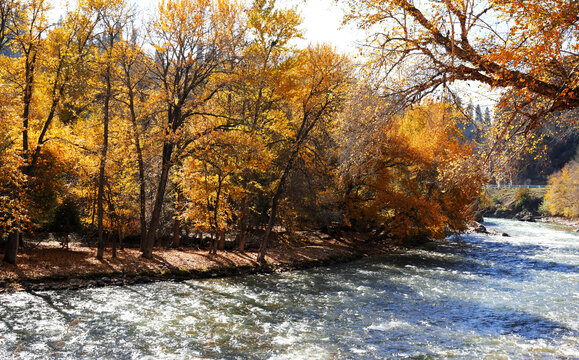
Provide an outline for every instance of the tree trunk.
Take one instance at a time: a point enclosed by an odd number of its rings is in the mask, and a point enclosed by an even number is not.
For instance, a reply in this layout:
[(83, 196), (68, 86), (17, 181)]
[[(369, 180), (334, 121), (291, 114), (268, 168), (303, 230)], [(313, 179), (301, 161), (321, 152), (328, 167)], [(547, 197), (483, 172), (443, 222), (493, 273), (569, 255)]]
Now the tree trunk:
[[(269, 241), (270, 235), (272, 230), (276, 215), (278, 203), (277, 196), (273, 197), (271, 205), (271, 210), (268, 222), (264, 236), (260, 244), (259, 252), (257, 260), (262, 263), (265, 263), (265, 257), (267, 249), (269, 245)], [(278, 186), (278, 192), (281, 193), (280, 188)]]
[(177, 218), (174, 219), (173, 232), (173, 247), (177, 247), (176, 248), (180, 247), (180, 243), (181, 233), (180, 235), (181, 229), (180, 220)]
[(114, 232), (110, 235), (112, 239), (112, 253), (111, 257), (114, 259), (117, 258), (117, 238), (118, 232)]
[(100, 162), (99, 171), (97, 202), (98, 243), (96, 259), (102, 260), (104, 255), (104, 251), (105, 243), (104, 245), (103, 222), (104, 212), (103, 203), (104, 195), (105, 175), (108, 146), (109, 116), (109, 105), (112, 91), (111, 76), (111, 68), (108, 64), (106, 74), (106, 90), (104, 102), (103, 137), (103, 143)]
[(265, 255), (269, 244), (269, 239), (275, 219), (280, 198), (282, 194), (285, 183), (293, 167), (293, 164), (298, 155), (302, 145), (311, 130), (315, 124), (315, 122), (313, 122), (307, 126), (306, 122), (307, 118), (304, 118), (298, 132), (298, 136), (294, 148), (291, 153), (276, 190), (271, 202), (270, 209), (270, 214), (265, 234), (260, 244), (258, 259), (259, 262), (265, 262)]
[(25, 79), (23, 99), (23, 104), (24, 106), (22, 118), (23, 123), (22, 138), (22, 155), (25, 162), (25, 173), (29, 173), (27, 168), (28, 164), (29, 148), (28, 135), (30, 111), (32, 101), (34, 81), (34, 76), (37, 52), (31, 49), (27, 56), (25, 66)]
[(222, 251), (225, 250), (225, 239), (226, 241), (225, 231), (221, 230), (217, 233), (219, 234), (219, 239), (217, 247), (217, 249)]
[(141, 144), (137, 125), (137, 121), (134, 102), (134, 93), (129, 83), (129, 105), (132, 127), (132, 131), (135, 144), (138, 162), (139, 174), (139, 183), (140, 219), (140, 229), (141, 237), (140, 250), (143, 251), (147, 236), (146, 209), (146, 187), (144, 169), (144, 163)]
[(51, 103), (51, 107), (37, 140), (37, 144), (32, 156), (29, 166), (29, 174), (34, 174), (37, 163), (43, 146), (46, 141), (45, 137), (56, 114), (57, 108), (59, 104), (65, 87), (59, 84), (59, 80), (63, 65), (64, 58), (61, 56), (59, 59), (59, 63), (56, 71), (54, 83), (52, 89), (51, 96), (52, 100)]
[(120, 226), (118, 231), (119, 243), (119, 250), (124, 250), (124, 241), (123, 243), (124, 238), (124, 234)]
[(3, 261), (10, 264), (16, 264), (16, 256), (17, 256), (20, 239), (20, 233), (17, 229), (9, 235), (4, 258), (3, 257)]
[(171, 166), (171, 156), (173, 151), (174, 145), (166, 142), (163, 147), (162, 168), (154, 203), (154, 207), (152, 213), (146, 240), (142, 253), (143, 258), (151, 258), (155, 237), (160, 220), (161, 212), (164, 200), (164, 195), (165, 193)]
[(177, 192), (177, 197), (175, 207), (175, 215), (173, 231), (173, 246), (176, 247), (180, 247), (181, 229), (181, 222), (179, 218), (180, 213), (182, 208), (182, 204), (183, 198), (182, 192), (178, 187)]
[(239, 226), (239, 232), (238, 237), (239, 235), (238, 241), (239, 239), (238, 250), (240, 252), (245, 252), (245, 247), (247, 232), (247, 227), (249, 207), (249, 196), (245, 196), (243, 200), (242, 208), (242, 212), (240, 217)]
[(270, 214), (268, 222), (264, 236), (260, 244), (258, 259), (259, 262), (265, 262), (265, 256), (267, 249), (269, 245), (269, 239), (274, 224), (278, 206), (283, 190), (286, 181), (289, 174), (293, 167), (293, 163), (299, 151), (299, 146), (302, 142), (302, 140), (299, 140), (287, 163), (285, 168), (270, 204)]
[(217, 252), (217, 233), (215, 232), (211, 232), (209, 251), (209, 254), (216, 254)]

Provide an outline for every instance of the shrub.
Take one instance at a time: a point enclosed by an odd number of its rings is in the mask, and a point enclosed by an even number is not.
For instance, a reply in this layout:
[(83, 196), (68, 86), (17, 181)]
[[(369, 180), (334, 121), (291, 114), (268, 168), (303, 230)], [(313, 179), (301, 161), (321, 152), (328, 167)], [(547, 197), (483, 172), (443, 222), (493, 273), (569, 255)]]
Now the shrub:
[(520, 210), (530, 210), (532, 205), (533, 200), (529, 189), (525, 187), (521, 187), (518, 191), (515, 196), (515, 207)]
[(571, 218), (575, 218), (579, 217), (579, 161), (573, 161), (564, 166), (562, 171), (551, 176), (549, 180), (549, 187), (545, 196), (545, 207), (551, 215), (557, 215)]

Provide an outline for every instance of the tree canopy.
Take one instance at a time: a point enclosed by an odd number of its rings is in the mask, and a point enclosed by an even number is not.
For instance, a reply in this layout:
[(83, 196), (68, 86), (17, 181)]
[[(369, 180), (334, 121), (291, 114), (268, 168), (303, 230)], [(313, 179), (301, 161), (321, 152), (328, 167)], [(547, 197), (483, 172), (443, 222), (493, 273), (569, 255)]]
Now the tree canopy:
[(573, 0), (551, 0), (547, 1), (457, 0), (432, 1), (388, 0), (384, 1), (368, 0), (344, 0), (352, 9), (345, 20), (358, 24), (372, 33), (368, 40), (374, 69), (387, 79), (386, 86), (389, 92), (401, 94), (405, 102), (412, 103), (441, 88), (460, 80), (481, 82), (492, 87), (508, 88), (516, 92), (516, 102), (510, 103), (518, 110), (526, 114), (526, 126), (532, 128), (545, 118), (547, 114), (579, 107), (578, 70), (579, 4)]

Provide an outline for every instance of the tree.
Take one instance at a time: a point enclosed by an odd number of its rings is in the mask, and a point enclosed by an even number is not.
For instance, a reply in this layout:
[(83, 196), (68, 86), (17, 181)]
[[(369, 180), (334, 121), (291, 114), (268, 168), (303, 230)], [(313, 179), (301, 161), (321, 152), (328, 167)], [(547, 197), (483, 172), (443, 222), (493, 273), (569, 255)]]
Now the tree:
[(20, 241), (20, 234), (30, 228), (30, 218), (28, 212), (26, 186), (27, 177), (22, 171), (24, 163), (15, 146), (16, 138), (20, 135), (16, 130), (20, 128), (18, 124), (21, 120), (17, 115), (13, 101), (3, 93), (0, 97), (0, 209), (0, 232), (2, 239), (7, 240), (5, 254), (3, 260), (8, 263), (16, 264), (16, 258)]
[(14, 26), (14, 22), (16, 21), (15, 13), (19, 8), (19, 0), (5, 0), (0, 3), (0, 52), (4, 53), (7, 49), (6, 48), (10, 41), (13, 37)]
[(147, 142), (142, 141), (143, 131), (142, 123), (147, 119), (151, 117), (154, 106), (146, 102), (150, 99), (152, 84), (153, 84), (151, 75), (148, 70), (151, 66), (149, 57), (147, 57), (139, 41), (140, 37), (133, 23), (125, 32), (124, 36), (126, 40), (120, 43), (118, 47), (121, 71), (119, 76), (122, 84), (121, 94), (116, 98), (124, 104), (130, 120), (131, 135), (134, 142), (136, 156), (138, 161), (139, 213), (141, 240), (141, 246), (145, 245), (147, 228), (146, 213), (146, 188), (144, 146)]
[(109, 141), (109, 126), (112, 115), (111, 104), (114, 95), (113, 90), (113, 84), (114, 68), (118, 62), (116, 58), (116, 46), (121, 37), (122, 32), (128, 21), (130, 13), (124, 0), (114, 0), (116, 1), (97, 2), (93, 5), (99, 21), (99, 28), (95, 38), (98, 45), (99, 55), (99, 69), (102, 80), (102, 88), (101, 93), (103, 109), (102, 112), (102, 123), (103, 127), (102, 144), (99, 165), (97, 203), (98, 247), (96, 258), (102, 260), (104, 252), (104, 231), (103, 227), (105, 186), (106, 176), (106, 166)]
[(260, 224), (267, 221), (267, 208), (270, 196), (270, 185), (277, 176), (274, 172), (274, 160), (276, 156), (275, 144), (280, 144), (288, 135), (287, 121), (288, 86), (287, 79), (295, 75), (294, 70), (296, 63), (297, 50), (292, 46), (291, 41), (302, 36), (299, 27), (301, 19), (295, 8), (277, 8), (275, 0), (255, 0), (248, 12), (247, 29), (249, 41), (243, 50), (243, 54), (231, 80), (232, 91), (228, 94), (227, 103), (232, 103), (238, 131), (242, 131), (255, 144), (252, 157), (259, 160), (259, 166), (243, 167), (238, 175), (243, 194), (241, 201), (238, 228), (239, 250), (244, 251), (249, 222)]
[[(255, 142), (255, 138), (244, 132), (234, 130), (230, 131), (217, 131), (198, 141), (196, 151), (185, 159), (178, 177), (178, 184), (185, 201), (179, 217), (192, 225), (195, 231), (212, 234), (213, 242), (209, 248), (210, 253), (215, 253), (218, 248), (222, 249), (226, 231), (232, 229), (235, 224), (234, 219), (239, 216), (240, 210), (236, 205), (240, 199), (246, 196), (241, 177), (246, 172), (259, 169), (262, 164), (262, 159), (256, 155), (263, 152), (263, 144)], [(218, 245), (217, 239), (222, 243)]]
[(48, 99), (46, 116), (40, 121), (41, 129), (37, 134), (34, 151), (26, 168), (28, 174), (34, 175), (44, 146), (48, 141), (47, 137), (67, 92), (73, 85), (73, 77), (78, 76), (76, 69), (88, 61), (90, 50), (90, 42), (93, 38), (94, 29), (98, 20), (90, 15), (92, 10), (85, 6), (80, 6), (74, 10), (67, 12), (61, 21), (54, 26), (48, 33), (44, 42), (44, 50), (39, 59), (42, 71), (39, 77), (42, 82), (38, 85), (43, 87)]
[[(170, 172), (174, 163), (174, 150), (181, 140), (180, 136), (184, 124), (201, 110), (201, 106), (214, 96), (221, 87), (219, 83), (212, 81), (217, 73), (225, 70), (224, 65), (232, 60), (230, 51), (240, 41), (239, 16), (240, 12), (238, 6), (225, 1), (203, 0), (170, 0), (159, 3), (159, 18), (153, 23), (152, 40), (155, 51), (153, 75), (160, 85), (161, 91), (160, 99), (165, 112), (164, 128), (160, 174), (156, 185), (154, 202), (142, 256), (149, 259), (152, 255), (152, 251), (160, 219)], [(210, 130), (205, 129), (196, 135), (201, 136)]]
[(559, 172), (552, 175), (549, 179), (549, 186), (545, 195), (544, 205), (550, 214), (562, 216), (570, 218), (579, 218), (579, 162), (575, 160), (570, 162)]
[(284, 149), (282, 157), (276, 161), (279, 167), (270, 200), (268, 220), (264, 236), (260, 244), (258, 260), (263, 262), (269, 243), (269, 239), (277, 214), (279, 204), (287, 182), (296, 162), (304, 150), (313, 130), (325, 123), (329, 123), (340, 111), (349, 84), (350, 70), (350, 64), (347, 58), (336, 53), (328, 46), (322, 45), (304, 49), (297, 59), (299, 65), (294, 70), (294, 78), (286, 79), (288, 83), (295, 87), (288, 89), (292, 95), (289, 120), (288, 126), (289, 133), (282, 143)]
[(483, 123), (484, 122), (482, 110), (479, 104), (475, 108), (475, 115), (474, 122), (479, 126), (481, 126)]
[(488, 107), (486, 107), (485, 110), (483, 118), (483, 123), (484, 127), (488, 127), (492, 125), (492, 119), (490, 113), (490, 111)]
[[(28, 165), (29, 157), (29, 127), (31, 112), (32, 101), (34, 90), (38, 56), (41, 48), (44, 41), (43, 37), (49, 26), (47, 19), (47, 14), (49, 7), (48, 1), (43, 0), (26, 0), (20, 6), (16, 12), (13, 23), (13, 29), (12, 33), (14, 38), (11, 42), (16, 53), (21, 54), (23, 75), (18, 69), (15, 75), (16, 81), (21, 84), (22, 92), (22, 156), (25, 163), (25, 169)], [(19, 78), (21, 74), (24, 78)]]
[(577, 69), (579, 44), (576, 40), (579, 33), (579, 2), (572, 0), (533, 1), (519, 0), (512, 1), (478, 0), (430, 0), (418, 2), (407, 0), (363, 1), (345, 0), (353, 10), (346, 18), (366, 29), (379, 29), (369, 39), (369, 46), (374, 55), (372, 64), (387, 78), (386, 87), (390, 93), (398, 93), (403, 103), (414, 103), (440, 88), (461, 80), (481, 82), (492, 87), (514, 89), (521, 101), (514, 107), (527, 115), (523, 120), (526, 129), (531, 129), (547, 118), (543, 115), (574, 108), (579, 106), (579, 92), (577, 86), (578, 73)]
[(447, 103), (426, 103), (395, 116), (391, 116), (392, 107), (397, 103), (395, 98), (392, 102), (379, 98), (373, 91), (363, 88), (353, 94), (346, 111), (341, 117), (340, 139), (344, 139), (341, 151), (340, 184), (346, 209), (345, 219), (355, 228), (363, 231), (374, 230), (377, 235), (388, 237), (394, 241), (410, 243), (428, 238), (444, 238), (451, 231), (462, 231), (473, 214), (470, 205), (476, 198), (482, 186), (482, 175), (476, 162), (472, 160), (472, 144), (461, 141), (461, 111)]

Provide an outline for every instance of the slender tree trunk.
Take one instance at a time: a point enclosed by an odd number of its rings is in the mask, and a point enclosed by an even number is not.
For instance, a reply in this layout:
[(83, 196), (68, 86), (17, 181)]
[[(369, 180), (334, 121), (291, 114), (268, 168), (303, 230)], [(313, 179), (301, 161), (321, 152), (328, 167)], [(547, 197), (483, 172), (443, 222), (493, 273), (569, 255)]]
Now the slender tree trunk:
[(219, 237), (218, 246), (217, 244), (217, 249), (222, 251), (225, 250), (225, 241), (226, 239), (225, 232), (224, 230), (220, 230), (219, 232), (218, 230)]
[(25, 79), (23, 99), (23, 112), (22, 119), (23, 123), (22, 138), (22, 154), (25, 164), (26, 173), (28, 173), (27, 166), (28, 166), (29, 148), (28, 134), (30, 111), (32, 101), (34, 81), (34, 76), (36, 60), (36, 53), (34, 50), (30, 50), (32, 54), (29, 53), (26, 60), (25, 69)]
[[(265, 261), (265, 257), (267, 249), (269, 245), (269, 240), (275, 219), (277, 211), (278, 203), (277, 196), (274, 196), (271, 203), (270, 208), (270, 214), (268, 222), (264, 236), (260, 244), (259, 252), (257, 260), (262, 263), (266, 262)], [(279, 193), (281, 194), (281, 187), (278, 187), (276, 194)]]
[(140, 225), (141, 239), (140, 248), (143, 252), (147, 236), (146, 207), (146, 187), (144, 169), (144, 165), (143, 154), (138, 129), (134, 101), (134, 94), (130, 83), (129, 86), (129, 107), (131, 119), (133, 136), (135, 144), (138, 162), (139, 174), (139, 186), (140, 216)]
[(103, 231), (103, 226), (104, 208), (103, 203), (104, 195), (105, 175), (108, 146), (109, 116), (109, 107), (112, 90), (111, 77), (111, 70), (110, 65), (107, 65), (106, 75), (106, 92), (104, 102), (103, 136), (103, 143), (100, 162), (99, 171), (97, 203), (97, 216), (98, 236), (97, 259), (102, 260), (104, 255), (104, 251), (105, 243)]
[(300, 146), (303, 140), (298, 140), (296, 146), (291, 155), (285, 168), (270, 204), (270, 214), (268, 222), (264, 236), (260, 244), (258, 259), (259, 262), (265, 262), (265, 256), (267, 249), (269, 245), (269, 240), (275, 220), (277, 213), (278, 204), (282, 194), (284, 186), (289, 174), (293, 167), (293, 163), (299, 152)]
[(37, 140), (37, 144), (32, 156), (29, 166), (29, 173), (32, 174), (34, 173), (43, 145), (46, 142), (45, 137), (51, 125), (64, 90), (63, 86), (59, 84), (59, 80), (63, 65), (63, 57), (59, 58), (59, 64), (55, 76), (54, 83), (52, 89), (51, 97), (52, 99), (51, 103), (51, 107)]
[(313, 128), (317, 122), (317, 118), (312, 121), (308, 124), (308, 116), (305, 114), (297, 134), (297, 138), (285, 168), (283, 172), (271, 202), (270, 209), (270, 214), (265, 234), (261, 242), (258, 257), (259, 262), (265, 262), (265, 255), (269, 244), (269, 240), (277, 212), (279, 201), (283, 192), (283, 189), (290, 173), (293, 168), (293, 165), (301, 149), (302, 144), (306, 139), (309, 133)]
[(180, 247), (180, 243), (181, 233), (180, 235), (181, 229), (180, 220), (177, 218), (174, 219), (173, 230), (173, 239), (172, 244), (173, 242), (173, 247)]
[(17, 229), (9, 235), (7, 244), (6, 245), (5, 255), (4, 256), (3, 261), (10, 264), (16, 264), (16, 256), (17, 256), (20, 239), (20, 233)]
[(124, 250), (124, 233), (121, 226), (120, 225), (118, 230), (119, 244), (119, 248), (120, 250)]
[(112, 253), (111, 257), (114, 259), (117, 258), (117, 240), (118, 230), (116, 233), (114, 232), (111, 233), (112, 243)]
[(152, 252), (155, 240), (155, 236), (159, 225), (162, 208), (171, 165), (171, 158), (174, 146), (172, 143), (165, 143), (163, 147), (163, 151), (161, 175), (159, 180), (152, 213), (146, 240), (142, 255), (145, 258), (152, 258)]
[(223, 249), (225, 240), (224, 231), (220, 230), (220, 226), (218, 223), (219, 206), (221, 193), (222, 189), (222, 183), (224, 179), (219, 174), (218, 179), (218, 186), (214, 206), (213, 217), (213, 221), (215, 228), (215, 235), (216, 237), (214, 247), (214, 253), (216, 254), (218, 249), (222, 251), (222, 240), (223, 242)]
[(180, 213), (181, 213), (183, 197), (182, 192), (178, 187), (177, 192), (177, 197), (175, 205), (175, 215), (173, 231), (173, 246), (176, 247), (180, 247), (181, 231), (181, 222), (179, 218)]

